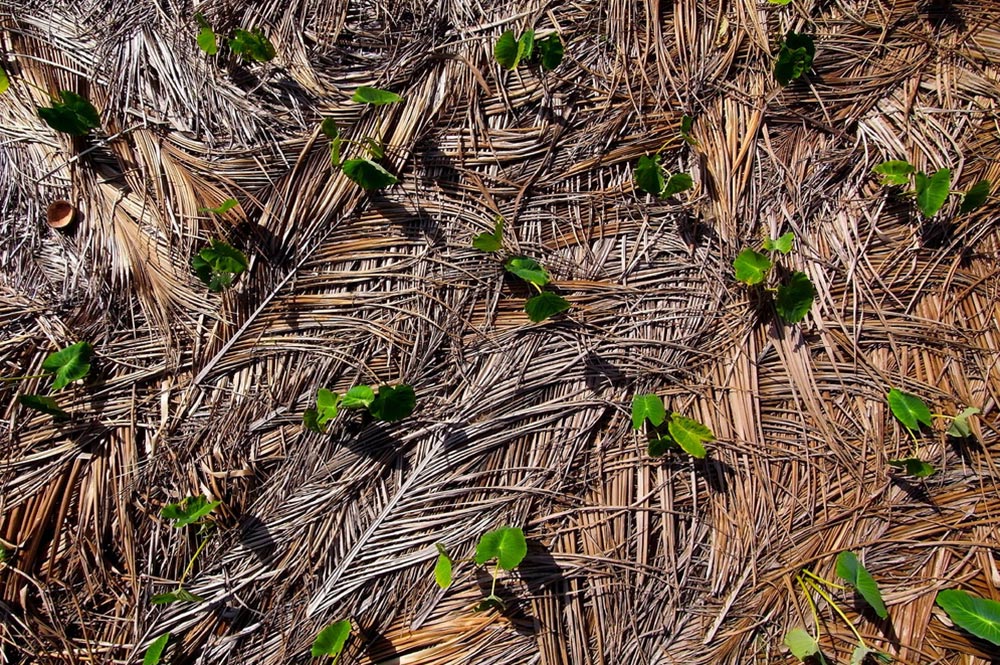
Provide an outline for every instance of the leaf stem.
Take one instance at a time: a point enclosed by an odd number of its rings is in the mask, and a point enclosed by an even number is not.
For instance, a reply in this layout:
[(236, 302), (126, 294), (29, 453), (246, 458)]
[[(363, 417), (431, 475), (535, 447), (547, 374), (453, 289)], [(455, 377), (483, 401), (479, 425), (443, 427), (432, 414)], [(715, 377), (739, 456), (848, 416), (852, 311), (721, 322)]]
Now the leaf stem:
[(183, 572), (178, 584), (178, 588), (182, 588), (184, 581), (192, 569), (195, 562), (203, 549), (209, 541), (211, 537), (206, 537), (201, 542)]
[(796, 575), (796, 581), (800, 586), (807, 601), (810, 607), (814, 625), (814, 637), (818, 640), (820, 632), (820, 627), (818, 614), (818, 610), (801, 575)]
[(30, 379), (43, 378), (49, 375), (46, 374), (39, 374), (35, 375), (27, 375), (11, 377), (0, 377), (0, 382), (9, 382)]
[(806, 582), (823, 598), (848, 626), (858, 640), (859, 645), (867, 649), (867, 645), (859, 632), (843, 611), (830, 595), (825, 592), (821, 587), (810, 580)]
[(841, 585), (839, 585), (817, 575), (811, 571), (807, 569), (803, 569), (802, 572), (807, 575), (814, 580), (822, 583), (827, 586), (840, 590), (846, 589), (848, 587)]

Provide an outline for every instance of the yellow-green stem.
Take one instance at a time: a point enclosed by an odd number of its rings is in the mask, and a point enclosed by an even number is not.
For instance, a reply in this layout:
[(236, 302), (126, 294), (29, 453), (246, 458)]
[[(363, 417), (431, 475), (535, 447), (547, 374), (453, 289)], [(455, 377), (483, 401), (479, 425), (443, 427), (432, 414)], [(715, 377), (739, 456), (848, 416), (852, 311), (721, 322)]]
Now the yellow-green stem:
[(806, 598), (810, 608), (814, 624), (814, 637), (818, 640), (820, 632), (820, 628), (818, 614), (818, 610), (801, 575), (797, 575), (795, 579), (800, 586)]
[(823, 598), (848, 626), (857, 638), (860, 645), (864, 648), (868, 648), (864, 640), (856, 628), (839, 606), (825, 591), (813, 582), (807, 581), (810, 586)]
[(839, 585), (817, 575), (808, 569), (804, 569), (801, 571), (811, 578), (826, 585), (826, 586), (840, 590), (847, 588), (845, 586)]
[(210, 538), (206, 537), (199, 545), (184, 571), (179, 581), (178, 586), (179, 588), (183, 586), (184, 581), (192, 569), (195, 562), (198, 557)]

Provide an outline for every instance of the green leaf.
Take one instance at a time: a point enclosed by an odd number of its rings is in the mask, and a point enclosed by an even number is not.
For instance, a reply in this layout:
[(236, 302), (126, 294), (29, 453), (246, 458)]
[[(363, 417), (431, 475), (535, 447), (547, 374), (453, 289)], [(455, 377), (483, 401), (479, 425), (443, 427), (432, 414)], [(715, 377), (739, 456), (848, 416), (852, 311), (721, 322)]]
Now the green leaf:
[(677, 445), (669, 435), (661, 436), (649, 440), (647, 447), (647, 453), (652, 457), (659, 457), (663, 455), (671, 448)]
[(311, 648), (311, 654), (314, 657), (329, 656), (338, 656), (342, 651), (351, 633), (351, 624), (349, 620), (341, 620), (326, 627), (318, 634)]
[(490, 252), (499, 251), (502, 247), (503, 218), (498, 216), (496, 219), (493, 233), (481, 233), (475, 237), (472, 244), (474, 248), (484, 252)]
[(203, 207), (199, 208), (199, 212), (207, 212), (221, 215), (234, 208), (239, 205), (238, 201), (233, 198), (228, 198), (215, 208), (207, 207)]
[(341, 150), (342, 140), (335, 119), (327, 117), (321, 123), (321, 130), (331, 141), (330, 149), (331, 153), (331, 162), (336, 167), (341, 167)]
[(955, 624), (973, 635), (1000, 647), (1000, 603), (992, 600), (972, 595), (964, 591), (956, 589), (947, 589), (939, 592), (936, 598), (936, 602), (948, 615)]
[(918, 478), (925, 478), (933, 475), (936, 471), (934, 466), (918, 458), (912, 457), (899, 459), (888, 460), (888, 464), (894, 467), (904, 469), (906, 473)]
[(473, 609), (474, 612), (484, 612), (490, 610), (495, 610), (499, 612), (502, 612), (506, 610), (506, 605), (500, 597), (494, 594), (493, 593), (479, 602)]
[(202, 51), (211, 56), (217, 54), (218, 48), (216, 35), (210, 27), (202, 27), (199, 31), (196, 40), (199, 47)]
[(207, 285), (211, 292), (218, 292), (231, 285), (235, 276), (245, 271), (248, 267), (248, 260), (242, 252), (219, 240), (212, 239), (209, 247), (202, 249), (194, 258), (192, 262), (193, 269), (200, 280)]
[(762, 283), (766, 278), (768, 272), (772, 266), (771, 260), (765, 255), (759, 253), (749, 248), (741, 252), (733, 262), (733, 266), (735, 270), (735, 279), (748, 285), (753, 285)]
[(95, 107), (85, 98), (70, 91), (64, 90), (60, 92), (61, 101), (57, 101), (53, 98), (51, 107), (42, 107), (38, 109), (38, 116), (53, 129), (76, 136), (86, 135), (90, 130), (100, 126), (100, 117)]
[(658, 197), (666, 186), (663, 170), (660, 164), (660, 155), (659, 153), (652, 155), (644, 155), (640, 157), (633, 173), (636, 185), (640, 190)]
[(814, 287), (806, 273), (796, 271), (789, 277), (788, 282), (778, 287), (775, 299), (776, 311), (781, 318), (788, 323), (797, 323), (802, 321), (811, 308), (816, 295)]
[(305, 426), (311, 430), (320, 433), (325, 433), (326, 429), (326, 424), (335, 418), (338, 412), (338, 406), (340, 402), (339, 395), (325, 388), (321, 388), (317, 390), (316, 409), (307, 409), (303, 416)]
[(570, 309), (571, 305), (567, 300), (551, 292), (544, 291), (526, 300), (524, 310), (532, 322), (537, 323), (544, 321), (555, 315)]
[(693, 180), (689, 174), (685, 173), (677, 173), (670, 176), (666, 183), (664, 188), (660, 195), (664, 198), (670, 197), (693, 188)]
[(449, 556), (443, 544), (437, 542), (436, 547), (439, 553), (435, 567), (434, 572), (436, 582), (440, 588), (445, 589), (452, 583), (452, 577), (453, 561)]
[(874, 167), (873, 172), (882, 176), (881, 182), (882, 186), (905, 185), (909, 182), (909, 176), (915, 172), (913, 165), (906, 161), (900, 160), (888, 160)]
[(171, 634), (168, 632), (159, 636), (148, 648), (143, 658), (142, 665), (158, 665), (160, 661), (163, 652), (170, 638)]
[(397, 386), (381, 386), (377, 395), (368, 408), (369, 413), (377, 420), (385, 422), (395, 422), (410, 416), (416, 406), (416, 397), (414, 389), (410, 385), (402, 384)]
[(565, 48), (563, 42), (557, 34), (552, 34), (534, 44), (538, 52), (541, 65), (545, 71), (551, 71), (561, 64), (564, 56)]
[(925, 217), (930, 218), (937, 214), (945, 202), (949, 194), (951, 173), (949, 168), (941, 168), (928, 178), (922, 171), (915, 174), (915, 185), (917, 206)]
[(693, 127), (694, 118), (690, 115), (684, 114), (681, 119), (681, 125), (680, 132), (681, 136), (687, 139), (692, 131)]
[(815, 47), (812, 37), (804, 34), (799, 34), (789, 31), (780, 47), (774, 70), (775, 79), (783, 86), (787, 86), (791, 81), (803, 76), (811, 68), (815, 52)]
[(925, 403), (918, 397), (892, 387), (887, 396), (887, 400), (893, 415), (907, 428), (914, 431), (919, 430), (921, 423), (929, 427), (932, 423), (930, 411)]
[(362, 385), (353, 387), (346, 392), (343, 397), (340, 404), (341, 408), (350, 409), (367, 408), (372, 404), (375, 399), (375, 395), (374, 390), (369, 386)]
[(775, 5), (779, 5), (784, 6), (790, 4), (791, 0), (769, 0), (769, 3)]
[(385, 155), (384, 150), (381, 144), (372, 137), (364, 137), (361, 141), (363, 146), (369, 154), (372, 160), (381, 160)]
[(379, 164), (368, 159), (355, 158), (344, 161), (342, 168), (345, 175), (366, 190), (379, 190), (398, 183), (399, 179)]
[(794, 628), (785, 635), (784, 643), (790, 650), (793, 655), (803, 661), (811, 657), (820, 655), (820, 651), (818, 643), (815, 638), (802, 628)]
[(514, 35), (513, 30), (508, 30), (501, 35), (494, 48), (494, 56), (497, 62), (503, 67), (509, 70), (515, 69), (519, 61), (519, 44)]
[(272, 60), (276, 54), (274, 46), (264, 34), (261, 29), (257, 28), (251, 32), (240, 29), (235, 30), (234, 34), (229, 43), (231, 50), (245, 59), (260, 62), (266, 62)]
[(9, 89), (10, 83), (9, 78), (4, 68), (0, 66), (0, 94), (4, 93)]
[(151, 598), (150, 602), (155, 605), (166, 604), (177, 602), (204, 602), (203, 598), (182, 588), (179, 588), (171, 592), (156, 595)]
[(706, 450), (702, 442), (712, 441), (715, 439), (714, 433), (703, 424), (696, 420), (685, 417), (678, 413), (674, 412), (668, 425), (668, 431), (675, 442), (690, 455), (700, 459), (706, 457)]
[(326, 433), (325, 427), (319, 424), (319, 413), (317, 409), (313, 408), (307, 408), (303, 413), (303, 423), (306, 428), (311, 431), (322, 434)]
[(663, 423), (666, 417), (665, 407), (662, 398), (655, 394), (642, 394), (633, 397), (631, 415), (633, 427), (637, 430), (641, 430), (645, 421), (649, 420), (654, 427), (657, 427)]
[(55, 400), (48, 396), (32, 394), (23, 394), (19, 396), (19, 403), (26, 407), (33, 409), (52, 416), (57, 419), (65, 419), (69, 418), (69, 414), (60, 408)]
[(191, 524), (198, 523), (201, 519), (209, 514), (217, 507), (221, 505), (221, 501), (208, 501), (204, 495), (186, 497), (182, 501), (165, 505), (160, 512), (160, 516), (173, 522), (172, 527), (179, 528)]
[(764, 250), (771, 252), (779, 252), (784, 255), (790, 254), (794, 244), (795, 236), (794, 232), (788, 232), (776, 239), (767, 238), (764, 242)]
[(865, 567), (860, 563), (856, 555), (850, 551), (843, 551), (838, 556), (836, 562), (836, 574), (857, 590), (864, 599), (873, 609), (880, 618), (884, 619), (888, 617), (888, 613), (877, 584)]
[(517, 567), (525, 557), (527, 553), (527, 546), (523, 531), (519, 528), (506, 526), (493, 531), (488, 532), (481, 537), (477, 546), (474, 559), (477, 565), (483, 565), (491, 559), (496, 558), (501, 569), (510, 571)]
[(78, 342), (51, 354), (42, 362), (42, 369), (55, 375), (52, 387), (53, 390), (59, 390), (74, 381), (84, 378), (88, 373), (91, 367), (90, 360), (92, 353), (92, 346), (86, 342)]
[[(990, 181), (984, 179), (978, 182), (971, 188), (964, 193), (963, 199), (960, 205), (960, 214), (965, 214), (983, 206), (989, 197), (991, 185)], [(2, 82), (0, 82), (0, 87), (2, 87)]]
[(889, 663), (892, 659), (889, 655), (868, 647), (859, 645), (853, 650), (849, 665), (863, 665), (867, 657), (870, 656), (884, 663)]
[(517, 58), (518, 62), (527, 61), (531, 58), (534, 52), (535, 43), (534, 36), (534, 31), (530, 30), (526, 30), (518, 39), (518, 49)]
[(393, 92), (367, 86), (361, 86), (356, 90), (351, 99), (352, 101), (374, 105), (378, 106), (396, 103), (404, 101), (403, 97)]
[(550, 281), (550, 277), (546, 270), (536, 261), (527, 257), (519, 256), (511, 257), (505, 262), (504, 266), (507, 271), (512, 273), (524, 280), (539, 287), (543, 287)]
[(976, 407), (967, 407), (960, 413), (954, 417), (950, 426), (947, 432), (948, 436), (961, 439), (972, 437), (972, 432), (968, 422), (969, 417), (980, 413), (980, 409)]

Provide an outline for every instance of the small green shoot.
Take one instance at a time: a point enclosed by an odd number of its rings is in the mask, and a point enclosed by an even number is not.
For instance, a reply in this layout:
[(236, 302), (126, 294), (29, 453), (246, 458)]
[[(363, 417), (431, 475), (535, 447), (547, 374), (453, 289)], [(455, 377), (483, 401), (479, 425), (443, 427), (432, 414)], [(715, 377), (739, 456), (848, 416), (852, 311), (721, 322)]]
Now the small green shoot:
[(764, 282), (772, 266), (771, 260), (765, 255), (757, 252), (752, 249), (748, 248), (742, 251), (736, 258), (733, 263), (735, 274), (735, 278), (739, 281), (749, 286), (760, 284)]
[(640, 431), (647, 420), (655, 427), (659, 427), (664, 421), (666, 417), (665, 407), (662, 398), (655, 394), (634, 395), (632, 403), (631, 416), (633, 428)]
[(968, 438), (972, 436), (971, 428), (968, 422), (968, 418), (972, 416), (980, 413), (980, 409), (976, 407), (967, 407), (960, 413), (953, 418), (952, 422), (947, 431), (947, 435), (953, 438), (960, 439)]
[(516, 38), (512, 29), (503, 33), (496, 43), (494, 49), (494, 57), (501, 66), (509, 70), (514, 70), (522, 60), (526, 60), (531, 57), (534, 47), (534, 31), (527, 31)]
[(712, 441), (716, 438), (710, 429), (698, 421), (685, 417), (674, 411), (668, 424), (668, 431), (672, 439), (686, 452), (693, 457), (701, 459), (708, 453), (702, 443)]
[(535, 323), (540, 323), (557, 314), (561, 313), (570, 309), (571, 305), (567, 300), (556, 294), (547, 291), (543, 291), (530, 298), (525, 302), (524, 309), (531, 321)]
[(248, 269), (249, 265), (246, 255), (221, 240), (211, 239), (209, 247), (202, 249), (193, 259), (192, 266), (199, 279), (206, 284), (211, 292), (219, 292), (231, 285), (235, 277)]
[(341, 406), (346, 409), (366, 409), (372, 404), (375, 399), (375, 391), (369, 386), (362, 385), (353, 387), (346, 392), (343, 397), (341, 402)]
[(472, 246), (477, 249), (484, 252), (494, 252), (502, 249), (503, 223), (503, 218), (497, 215), (493, 232), (489, 233), (485, 232), (478, 235), (473, 239)]
[(887, 463), (891, 466), (904, 470), (904, 472), (917, 478), (926, 478), (937, 472), (934, 466), (916, 457), (907, 457), (909, 458), (891, 459)]
[(693, 138), (692, 134), (694, 119), (691, 115), (683, 114), (681, 120), (680, 135), (683, 140), (692, 146), (698, 146), (699, 144), (697, 140)]
[(413, 388), (405, 384), (394, 386), (386, 385), (379, 387), (377, 396), (372, 386), (354, 386), (342, 396), (321, 387), (317, 392), (316, 408), (307, 408), (303, 415), (303, 423), (307, 429), (320, 433), (326, 433), (326, 425), (333, 420), (341, 409), (366, 409), (373, 418), (385, 422), (395, 422), (410, 416), (416, 406), (416, 396)]
[(159, 665), (162, 655), (171, 636), (170, 632), (166, 632), (155, 639), (147, 649), (143, 658), (142, 665)]
[(917, 172), (914, 176), (917, 206), (926, 218), (932, 218), (939, 212), (948, 197), (950, 190), (951, 171), (947, 168), (941, 168), (929, 177), (922, 172)]
[(208, 55), (216, 55), (218, 51), (217, 37), (211, 26), (204, 17), (202, 13), (197, 12), (194, 17), (199, 26), (199, 32), (196, 38), (196, 41), (199, 48)]
[(527, 257), (519, 256), (509, 258), (504, 264), (505, 270), (538, 287), (543, 287), (550, 281), (550, 277), (547, 271), (536, 261)]
[(317, 391), (316, 408), (311, 408), (306, 410), (303, 416), (304, 423), (307, 429), (319, 433), (326, 433), (326, 424), (335, 418), (338, 412), (338, 405), (341, 399), (339, 395), (325, 388), (321, 388)]
[(809, 658), (818, 657), (822, 663), (826, 662), (822, 655), (819, 645), (816, 639), (803, 628), (799, 627), (791, 630), (787, 633), (784, 639), (784, 643), (789, 649), (794, 656), (804, 662)]
[(438, 585), (441, 589), (445, 589), (452, 584), (453, 561), (443, 544), (437, 543), (438, 556), (434, 570), (435, 580)]
[(91, 367), (90, 362), (92, 354), (92, 346), (86, 342), (78, 342), (51, 354), (42, 362), (42, 369), (55, 375), (52, 390), (60, 390), (71, 382), (82, 379), (89, 373)]
[(539, 61), (543, 69), (550, 72), (561, 64), (565, 51), (564, 45), (560, 37), (556, 34), (552, 34), (547, 37), (536, 42), (535, 47), (537, 51)]
[(353, 158), (343, 162), (342, 168), (345, 175), (364, 189), (370, 191), (383, 189), (399, 182), (398, 178), (379, 164), (371, 160), (362, 158)]
[[(643, 394), (634, 396), (632, 401), (631, 418), (634, 429), (640, 430), (647, 421), (653, 426), (649, 436), (647, 451), (651, 457), (660, 457), (673, 447), (679, 447), (693, 457), (700, 459), (708, 455), (703, 443), (715, 440), (714, 433), (702, 423), (673, 411), (668, 421), (664, 404), (661, 397), (655, 394)], [(666, 431), (661, 427), (666, 422)]]
[(221, 501), (208, 501), (204, 495), (186, 497), (179, 502), (165, 505), (160, 512), (161, 517), (171, 521), (174, 528), (181, 528), (190, 524), (202, 524), (202, 518), (206, 517), (217, 507), (221, 505)]
[(251, 31), (239, 29), (235, 30), (234, 35), (229, 41), (229, 45), (232, 52), (243, 57), (244, 60), (251, 60), (262, 63), (272, 60), (276, 54), (275, 48), (259, 27)]
[(33, 409), (52, 416), (58, 420), (64, 420), (70, 418), (69, 413), (60, 408), (57, 402), (52, 398), (47, 396), (34, 394), (23, 394), (19, 396), (19, 403), (26, 407)]
[(947, 589), (939, 592), (936, 597), (936, 602), (947, 614), (954, 624), (975, 636), (1000, 647), (1000, 603), (989, 599), (972, 595), (964, 591), (956, 589)]
[(779, 316), (787, 323), (798, 323), (802, 321), (811, 308), (816, 294), (813, 284), (804, 272), (794, 271), (786, 282), (779, 286), (775, 295), (775, 307)]
[(496, 559), (499, 567), (507, 571), (511, 571), (521, 563), (527, 554), (527, 543), (522, 529), (514, 527), (506, 526), (483, 534), (478, 542), (474, 558), (476, 565), (484, 565), (492, 559)]
[(200, 207), (198, 212), (206, 212), (218, 215), (222, 215), (239, 205), (238, 201), (233, 198), (228, 198), (221, 203), (216, 207)]
[(914, 432), (919, 430), (921, 424), (931, 427), (931, 414), (926, 404), (919, 397), (902, 391), (896, 388), (892, 388), (887, 395), (887, 400), (894, 417), (908, 429)]
[(774, 68), (775, 79), (783, 86), (787, 86), (792, 81), (799, 78), (811, 69), (815, 53), (815, 47), (813, 38), (805, 34), (798, 34), (789, 30), (780, 46), (778, 55)]
[(794, 232), (788, 232), (775, 239), (769, 238), (765, 239), (763, 247), (767, 252), (778, 252), (784, 255), (788, 254), (792, 251), (794, 244), (795, 236)]
[(865, 567), (860, 562), (855, 554), (850, 551), (844, 551), (839, 554), (836, 561), (836, 574), (854, 588), (874, 610), (878, 617), (884, 619), (888, 617), (888, 613), (877, 584)]
[(100, 127), (100, 118), (97, 110), (87, 99), (71, 91), (63, 90), (60, 94), (61, 100), (52, 99), (52, 106), (38, 108), (38, 115), (51, 128), (61, 132), (76, 136), (84, 136), (91, 130)]
[(909, 181), (910, 177), (915, 171), (913, 165), (906, 161), (900, 160), (889, 160), (874, 166), (873, 172), (882, 176), (880, 183), (884, 186), (899, 186), (906, 185)]
[(10, 85), (9, 78), (4, 68), (0, 65), (0, 94), (4, 93), (9, 89)]
[(404, 101), (403, 97), (393, 92), (367, 86), (361, 86), (356, 90), (351, 98), (352, 101), (362, 103), (378, 106), (396, 103)]
[(667, 178), (666, 183), (662, 191), (659, 195), (662, 198), (668, 198), (693, 188), (693, 180), (689, 174), (685, 173), (676, 173), (671, 175)]
[(661, 155), (657, 153), (651, 156), (646, 154), (640, 157), (633, 172), (633, 176), (637, 187), (645, 192), (661, 198), (668, 198), (682, 192), (693, 188), (693, 180), (689, 174), (679, 173), (667, 176), (661, 163)]
[(155, 595), (149, 600), (153, 605), (169, 604), (179, 602), (188, 602), (197, 603), (204, 602), (205, 599), (182, 588), (178, 588), (170, 592)]
[(990, 181), (984, 179), (976, 183), (968, 190), (964, 193), (959, 212), (963, 214), (971, 212), (985, 204), (989, 196), (991, 187)]
[(403, 384), (396, 386), (383, 386), (379, 387), (378, 393), (368, 408), (369, 413), (377, 420), (385, 422), (395, 422), (404, 419), (413, 413), (416, 403), (416, 397), (414, 389), (408, 385)]
[(311, 648), (311, 656), (316, 657), (329, 656), (338, 659), (351, 633), (351, 624), (349, 620), (341, 620), (326, 627), (318, 634)]

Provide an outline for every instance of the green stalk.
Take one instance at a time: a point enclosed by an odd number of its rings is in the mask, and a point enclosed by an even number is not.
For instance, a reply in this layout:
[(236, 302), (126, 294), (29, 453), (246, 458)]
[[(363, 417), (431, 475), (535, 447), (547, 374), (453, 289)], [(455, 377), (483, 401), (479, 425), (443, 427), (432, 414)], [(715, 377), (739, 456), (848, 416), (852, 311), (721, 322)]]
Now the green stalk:
[(867, 645), (862, 637), (856, 628), (839, 606), (825, 591), (813, 582), (807, 581), (810, 586), (824, 599), (848, 626), (854, 634), (861, 647), (868, 649)]

